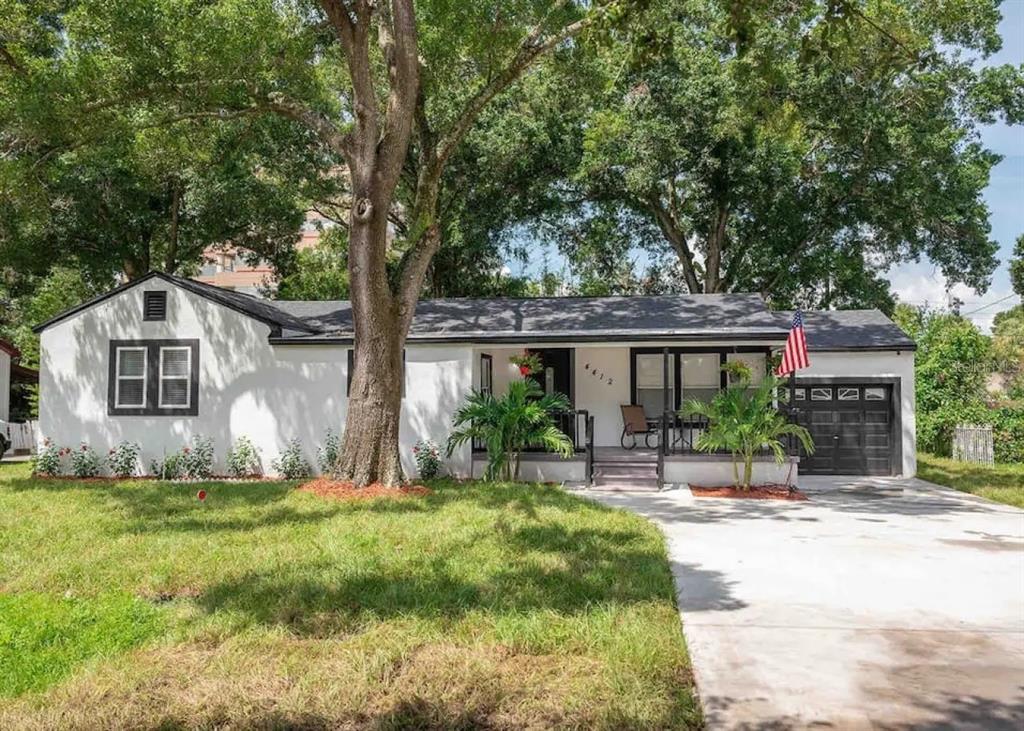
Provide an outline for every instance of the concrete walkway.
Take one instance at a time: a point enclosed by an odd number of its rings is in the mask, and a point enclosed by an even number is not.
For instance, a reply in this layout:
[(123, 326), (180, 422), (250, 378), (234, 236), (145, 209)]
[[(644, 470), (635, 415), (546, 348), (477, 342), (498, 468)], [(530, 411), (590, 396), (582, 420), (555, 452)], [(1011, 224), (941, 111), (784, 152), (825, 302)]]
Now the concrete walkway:
[(653, 494), (588, 494), (607, 504), (631, 509), (659, 523), (668, 538), (684, 628), (709, 728), (744, 729), (832, 728), (933, 729), (1024, 729), (1024, 511), (991, 503), (918, 480), (801, 478), (801, 484), (812, 500), (800, 503), (695, 498), (679, 489)]

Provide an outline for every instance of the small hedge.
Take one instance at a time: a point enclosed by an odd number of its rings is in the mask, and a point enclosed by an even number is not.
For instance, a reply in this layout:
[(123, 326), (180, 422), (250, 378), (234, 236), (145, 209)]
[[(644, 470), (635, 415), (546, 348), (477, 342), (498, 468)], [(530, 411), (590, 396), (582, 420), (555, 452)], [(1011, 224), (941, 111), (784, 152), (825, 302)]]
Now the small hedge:
[(917, 418), (918, 445), (921, 450), (943, 457), (951, 456), (953, 433), (957, 424), (974, 424), (991, 425), (993, 429), (994, 460), (998, 463), (1024, 463), (1024, 406), (1017, 404), (1003, 404), (991, 405), (982, 404), (948, 403), (930, 412), (919, 412)]

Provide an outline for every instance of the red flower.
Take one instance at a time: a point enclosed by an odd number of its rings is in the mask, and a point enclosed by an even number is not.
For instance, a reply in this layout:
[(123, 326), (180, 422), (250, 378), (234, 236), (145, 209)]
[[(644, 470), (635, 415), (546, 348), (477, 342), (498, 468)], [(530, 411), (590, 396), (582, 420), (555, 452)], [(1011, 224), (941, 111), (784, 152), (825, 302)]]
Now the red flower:
[(197, 499), (201, 501), (205, 501), (207, 494), (205, 490), (199, 490), (197, 493)]
[(519, 366), (519, 370), (521, 375), (525, 377), (530, 374), (530, 367), (524, 364)]
[(189, 454), (191, 451), (191, 449), (187, 446), (183, 448), (183, 453), (185, 454)]

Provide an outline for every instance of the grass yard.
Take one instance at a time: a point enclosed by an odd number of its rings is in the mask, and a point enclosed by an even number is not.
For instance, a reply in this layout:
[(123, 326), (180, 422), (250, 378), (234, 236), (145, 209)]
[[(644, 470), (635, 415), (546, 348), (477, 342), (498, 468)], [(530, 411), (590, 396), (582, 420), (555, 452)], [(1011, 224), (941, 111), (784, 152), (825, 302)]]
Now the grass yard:
[(918, 474), (920, 478), (994, 501), (1018, 507), (1024, 508), (1024, 464), (1005, 464), (990, 466), (963, 463), (923, 453), (918, 453)]
[(701, 721), (676, 608), (663, 539), (654, 527), (636, 516), (599, 506), (551, 487), (438, 483), (430, 496), (354, 502), (328, 501), (285, 484), (208, 483), (206, 504), (194, 498), (198, 487), (142, 481), (131, 483), (44, 481), (29, 478), (27, 465), (0, 465), (0, 728), (475, 728), (693, 728)]

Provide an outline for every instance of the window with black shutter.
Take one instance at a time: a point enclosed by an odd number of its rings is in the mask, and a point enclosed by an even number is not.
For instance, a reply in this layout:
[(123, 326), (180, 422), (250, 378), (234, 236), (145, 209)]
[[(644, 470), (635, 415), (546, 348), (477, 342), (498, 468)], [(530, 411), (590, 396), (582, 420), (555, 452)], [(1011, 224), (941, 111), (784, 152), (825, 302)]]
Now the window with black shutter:
[(109, 361), (108, 416), (198, 416), (199, 341), (195, 339), (179, 340), (162, 340), (110, 340)]

